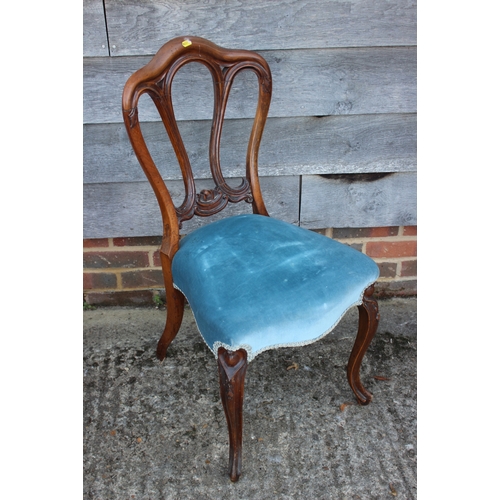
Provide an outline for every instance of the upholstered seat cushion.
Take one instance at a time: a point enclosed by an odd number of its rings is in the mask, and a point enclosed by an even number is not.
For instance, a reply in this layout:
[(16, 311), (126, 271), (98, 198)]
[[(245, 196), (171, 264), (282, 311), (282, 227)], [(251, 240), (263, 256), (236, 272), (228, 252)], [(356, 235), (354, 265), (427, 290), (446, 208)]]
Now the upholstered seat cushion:
[(230, 350), (247, 349), (249, 361), (260, 352), (275, 347), (309, 344), (330, 332), (349, 308), (360, 303), (364, 290), (379, 277), (378, 267), (371, 259), (358, 251), (324, 236), (269, 217), (257, 215), (240, 215), (217, 221), (194, 231), (181, 240), (180, 247), (173, 260), (172, 269), (174, 284), (188, 299), (202, 337), (215, 355), (220, 345)]

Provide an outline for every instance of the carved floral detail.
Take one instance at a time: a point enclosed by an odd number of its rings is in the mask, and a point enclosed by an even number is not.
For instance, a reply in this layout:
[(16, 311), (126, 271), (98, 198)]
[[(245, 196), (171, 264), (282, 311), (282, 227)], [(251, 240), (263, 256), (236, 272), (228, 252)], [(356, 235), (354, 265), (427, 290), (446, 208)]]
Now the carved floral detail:
[(211, 190), (205, 189), (201, 190), (199, 194), (197, 195), (198, 203), (201, 204), (209, 204), (219, 199), (219, 198), (224, 196), (224, 195), (219, 187), (214, 188), (216, 189), (209, 189)]
[(195, 212), (198, 215), (211, 215), (223, 209), (227, 205), (229, 198), (227, 194), (222, 192), (222, 190), (219, 186), (211, 190), (203, 189), (198, 195), (197, 193)]

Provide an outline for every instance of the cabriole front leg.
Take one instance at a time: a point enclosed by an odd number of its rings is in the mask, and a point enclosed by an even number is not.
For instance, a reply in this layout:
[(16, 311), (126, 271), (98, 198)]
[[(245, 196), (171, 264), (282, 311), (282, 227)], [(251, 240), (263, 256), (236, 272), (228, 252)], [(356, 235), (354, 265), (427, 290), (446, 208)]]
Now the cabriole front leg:
[(378, 303), (372, 296), (375, 287), (372, 285), (365, 290), (362, 304), (358, 306), (359, 314), (359, 324), (357, 336), (353, 347), (347, 367), (347, 375), (348, 381), (358, 401), (362, 405), (367, 405), (372, 400), (372, 395), (365, 389), (360, 380), (360, 367), (365, 354), (376, 332), (380, 318), (378, 308)]
[(220, 384), (220, 392), (222, 403), (226, 417), (228, 427), (230, 448), (229, 451), (229, 473), (231, 481), (236, 482), (241, 474), (242, 464), (242, 438), (244, 383), (247, 367), (247, 353), (243, 348), (236, 351), (229, 351), (222, 347), (218, 348), (218, 365)]

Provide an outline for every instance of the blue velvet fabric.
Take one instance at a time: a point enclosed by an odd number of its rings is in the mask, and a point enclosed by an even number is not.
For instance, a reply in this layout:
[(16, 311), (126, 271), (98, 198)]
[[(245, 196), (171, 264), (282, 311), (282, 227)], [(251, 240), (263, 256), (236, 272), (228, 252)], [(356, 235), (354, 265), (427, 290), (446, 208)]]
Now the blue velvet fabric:
[(220, 345), (232, 350), (243, 348), (247, 350), (249, 361), (260, 352), (275, 347), (302, 345), (313, 342), (330, 332), (349, 308), (360, 303), (364, 290), (379, 277), (378, 266), (368, 257), (356, 250), (324, 236), (269, 217), (251, 214), (229, 217), (198, 229), (181, 240), (180, 247), (173, 260), (172, 269), (174, 284), (188, 299), (202, 337), (215, 355)]

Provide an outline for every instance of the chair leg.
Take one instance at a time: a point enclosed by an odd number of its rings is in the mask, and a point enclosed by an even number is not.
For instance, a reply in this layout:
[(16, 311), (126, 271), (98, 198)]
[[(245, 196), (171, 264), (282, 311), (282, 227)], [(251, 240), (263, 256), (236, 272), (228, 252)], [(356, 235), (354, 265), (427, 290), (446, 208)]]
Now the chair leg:
[(365, 354), (376, 332), (380, 318), (377, 301), (372, 296), (375, 287), (372, 285), (365, 290), (362, 304), (358, 306), (359, 314), (359, 324), (357, 336), (351, 353), (347, 367), (347, 376), (349, 384), (355, 395), (360, 405), (368, 405), (372, 399), (372, 395), (365, 389), (360, 380), (360, 367)]
[(183, 318), (185, 302), (183, 294), (178, 290), (174, 288), (171, 273), (171, 265), (169, 259), (165, 254), (161, 253), (162, 271), (163, 269), (166, 297), (166, 307), (167, 311), (166, 324), (162, 335), (158, 343), (156, 353), (157, 357), (161, 362), (165, 358), (168, 347), (179, 331)]
[(242, 439), (244, 383), (247, 367), (247, 353), (243, 348), (236, 351), (229, 351), (221, 346), (218, 351), (218, 365), (220, 385), (220, 392), (222, 403), (226, 417), (228, 427), (230, 447), (229, 452), (229, 473), (231, 481), (236, 482), (241, 474), (242, 464)]

